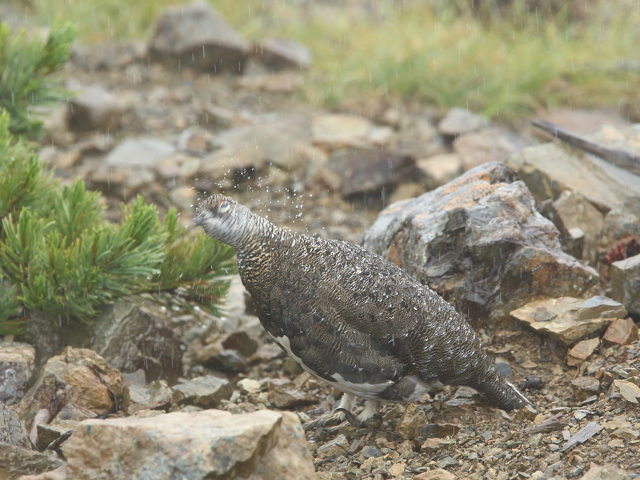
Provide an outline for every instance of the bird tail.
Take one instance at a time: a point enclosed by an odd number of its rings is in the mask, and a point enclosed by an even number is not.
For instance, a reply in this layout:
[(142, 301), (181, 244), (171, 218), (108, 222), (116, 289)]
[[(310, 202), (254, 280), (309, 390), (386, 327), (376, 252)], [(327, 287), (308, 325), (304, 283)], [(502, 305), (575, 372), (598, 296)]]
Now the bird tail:
[(502, 376), (493, 368), (489, 375), (483, 376), (482, 381), (477, 381), (470, 385), (485, 395), (491, 403), (504, 410), (511, 410), (527, 406), (534, 408), (534, 404), (511, 383)]

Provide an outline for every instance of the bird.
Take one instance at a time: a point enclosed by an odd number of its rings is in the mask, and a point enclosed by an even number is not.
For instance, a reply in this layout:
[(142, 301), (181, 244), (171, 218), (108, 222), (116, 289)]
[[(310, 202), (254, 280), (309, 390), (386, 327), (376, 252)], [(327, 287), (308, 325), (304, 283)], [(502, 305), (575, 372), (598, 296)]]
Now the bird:
[[(426, 394), (438, 391), (445, 385), (466, 385), (482, 393), (490, 404), (506, 411), (534, 404), (499, 373), (468, 321), (436, 292), (384, 258), (354, 243), (301, 234), (275, 224), (224, 194), (212, 194), (195, 208), (194, 225), (203, 227), (206, 234), (235, 248), (241, 281), (251, 296), (260, 322), (276, 343), (309, 373), (343, 392), (339, 405), (329, 417), (365, 426), (380, 419), (379, 409), (382, 402), (409, 402), (421, 400)], [(356, 397), (364, 400), (364, 409), (356, 417), (352, 412)]]

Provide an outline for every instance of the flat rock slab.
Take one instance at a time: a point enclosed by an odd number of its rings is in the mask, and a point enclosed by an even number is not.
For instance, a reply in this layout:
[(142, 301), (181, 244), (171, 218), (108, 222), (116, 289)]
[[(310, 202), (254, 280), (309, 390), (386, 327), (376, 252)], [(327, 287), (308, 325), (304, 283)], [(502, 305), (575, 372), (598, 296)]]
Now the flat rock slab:
[(54, 456), (42, 453), (29, 449), (3, 443), (0, 443), (0, 478), (5, 479), (13, 479), (17, 478), (21, 475), (38, 474), (55, 469), (63, 465), (63, 462)]
[(292, 413), (263, 410), (247, 414), (235, 415), (215, 409), (189, 413), (177, 412), (146, 418), (133, 417), (104, 420), (89, 420), (82, 422), (62, 448), (68, 463), (68, 479), (93, 480), (121, 478), (151, 478), (158, 480), (179, 478), (185, 480), (250, 478), (315, 479), (314, 468), (299, 419)]
[(586, 300), (581, 298), (567, 297), (541, 299), (528, 303), (522, 307), (511, 312), (513, 317), (527, 324), (536, 331), (552, 336), (566, 345), (571, 345), (586, 337), (603, 331), (613, 320), (625, 317), (627, 313), (624, 305), (606, 297), (598, 296)]
[(598, 273), (561, 250), (558, 231), (552, 223), (537, 212), (531, 194), (510, 168), (500, 163), (489, 163), (476, 168), (435, 190), (415, 198), (394, 203), (382, 211), (364, 238), (365, 247), (386, 257), (422, 282), (430, 286), (472, 318), (507, 318), (510, 311), (522, 305), (536, 295), (554, 296), (563, 295), (577, 296), (596, 293), (598, 286)]
[(228, 72), (238, 74), (242, 73), (251, 48), (251, 44), (225, 22), (212, 7), (202, 0), (189, 5), (167, 8), (160, 16), (156, 24), (154, 34), (149, 47), (150, 58), (177, 69), (190, 67), (200, 71), (211, 73)]
[(640, 177), (612, 165), (597, 157), (578, 152), (565, 146), (550, 143), (525, 148), (517, 155), (510, 157), (509, 162), (518, 172), (538, 201), (542, 201), (549, 198), (556, 198), (565, 190), (579, 192), (598, 208), (607, 211), (623, 203), (626, 198), (640, 198)]

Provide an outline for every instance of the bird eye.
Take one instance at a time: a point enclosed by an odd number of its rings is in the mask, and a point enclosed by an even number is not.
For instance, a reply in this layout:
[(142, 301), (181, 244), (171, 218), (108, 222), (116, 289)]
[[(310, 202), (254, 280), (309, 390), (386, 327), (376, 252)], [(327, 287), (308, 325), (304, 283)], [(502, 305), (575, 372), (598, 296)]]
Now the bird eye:
[(218, 207), (218, 213), (224, 214), (225, 213), (229, 210), (231, 206), (230, 202), (226, 201), (222, 201)]

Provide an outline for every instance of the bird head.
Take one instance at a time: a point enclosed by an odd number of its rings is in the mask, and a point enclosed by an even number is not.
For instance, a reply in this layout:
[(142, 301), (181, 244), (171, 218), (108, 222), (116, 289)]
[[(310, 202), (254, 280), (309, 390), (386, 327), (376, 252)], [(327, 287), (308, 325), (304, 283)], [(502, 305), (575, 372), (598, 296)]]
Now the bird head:
[(194, 225), (202, 227), (208, 235), (221, 241), (237, 248), (240, 247), (240, 243), (247, 235), (247, 230), (251, 223), (253, 214), (245, 207), (239, 204), (230, 198), (219, 194), (214, 194), (201, 202), (197, 207), (194, 219)]

